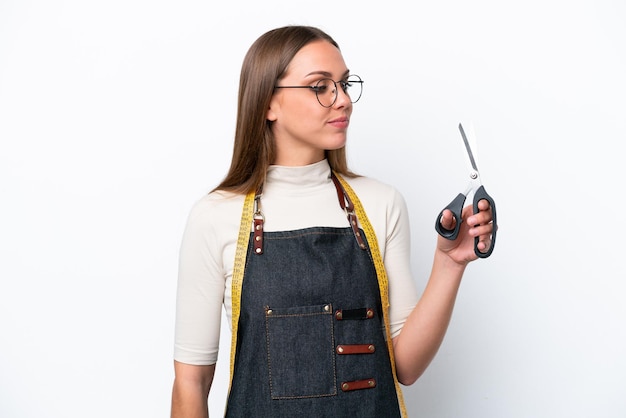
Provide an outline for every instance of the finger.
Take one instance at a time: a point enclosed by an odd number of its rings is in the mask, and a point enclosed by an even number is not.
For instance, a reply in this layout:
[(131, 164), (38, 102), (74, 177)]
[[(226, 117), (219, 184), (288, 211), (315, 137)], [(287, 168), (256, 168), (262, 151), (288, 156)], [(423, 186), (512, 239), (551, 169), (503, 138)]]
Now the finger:
[(480, 212), (471, 216), (467, 219), (468, 225), (475, 227), (482, 225), (488, 225), (492, 223), (492, 219), (491, 212), (487, 211), (485, 212)]
[(486, 253), (489, 249), (491, 246), (492, 240), (490, 239), (479, 239), (479, 241), (477, 244), (477, 249), (482, 253)]
[(457, 220), (452, 211), (448, 209), (445, 209), (442, 214), (440, 221), (442, 227), (448, 230), (451, 230), (455, 228)]
[(482, 199), (478, 201), (478, 209), (482, 211), (487, 211), (491, 209), (491, 206), (488, 200), (484, 199)]
[(468, 219), (468, 223), (470, 227), (477, 227), (483, 225), (491, 225), (493, 220), (492, 215), (490, 211), (484, 211), (473, 215)]
[(470, 229), (470, 235), (476, 237), (476, 236), (480, 238), (481, 239), (490, 239), (493, 233), (493, 223), (489, 223), (487, 224), (481, 225), (477, 225), (474, 227)]

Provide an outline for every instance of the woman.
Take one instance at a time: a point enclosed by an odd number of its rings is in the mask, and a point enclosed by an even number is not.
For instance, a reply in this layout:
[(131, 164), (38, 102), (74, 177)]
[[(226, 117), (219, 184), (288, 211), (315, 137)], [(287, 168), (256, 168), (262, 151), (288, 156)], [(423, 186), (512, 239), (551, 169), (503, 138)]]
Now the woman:
[[(488, 249), (492, 230), (489, 203), (481, 201), (477, 215), (465, 208), (459, 237), (454, 241), (438, 238), (431, 276), (419, 302), (409, 268), (409, 221), (403, 197), (393, 188), (369, 178), (353, 174), (347, 167), (345, 152), (347, 130), (354, 103), (360, 98), (362, 81), (349, 72), (336, 41), (315, 27), (290, 26), (268, 31), (251, 46), (242, 65), (233, 160), (223, 183), (193, 206), (181, 245), (177, 308), (172, 417), (207, 417), (207, 399), (215, 370), (222, 303), (232, 325), (231, 376), (226, 416), (240, 417), (327, 416), (390, 417), (406, 415), (399, 384), (410, 385), (422, 374), (439, 348), (447, 328), (464, 269), (474, 258), (474, 237), (479, 237), (479, 250)], [(447, 210), (441, 220), (443, 226), (450, 229), (456, 220)]]

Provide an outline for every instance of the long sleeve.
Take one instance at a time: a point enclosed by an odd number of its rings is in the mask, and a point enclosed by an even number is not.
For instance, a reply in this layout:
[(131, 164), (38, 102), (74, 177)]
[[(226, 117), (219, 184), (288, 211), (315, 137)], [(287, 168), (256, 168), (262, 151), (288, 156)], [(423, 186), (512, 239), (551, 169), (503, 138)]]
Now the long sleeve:
[[(205, 196), (195, 204), (189, 215), (180, 250), (174, 358), (183, 363), (202, 365), (214, 364), (217, 360), (222, 306), (229, 322), (231, 318), (231, 283), (233, 266), (244, 196), (215, 192)], [(405, 200), (395, 188), (367, 177), (346, 179), (358, 195), (375, 231), (389, 281), (391, 334), (396, 337), (417, 301), (417, 295), (410, 269), (410, 227)], [(323, 161), (306, 167), (270, 167), (261, 202), (266, 231), (285, 231), (318, 226), (335, 227), (348, 227), (347, 217), (339, 205), (336, 191), (329, 177), (328, 163)]]
[(219, 344), (222, 306), (226, 298), (230, 298), (229, 279), (231, 274), (242, 202), (242, 197), (228, 197), (218, 194), (212, 194), (201, 199), (192, 209), (188, 218), (180, 249), (175, 332), (174, 358), (178, 361), (189, 364), (204, 365), (213, 364), (217, 361)]

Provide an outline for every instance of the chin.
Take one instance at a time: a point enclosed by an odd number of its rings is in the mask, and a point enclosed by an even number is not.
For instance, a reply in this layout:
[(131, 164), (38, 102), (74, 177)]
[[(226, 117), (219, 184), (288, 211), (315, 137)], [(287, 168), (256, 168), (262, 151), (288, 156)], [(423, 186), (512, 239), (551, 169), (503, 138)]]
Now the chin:
[(344, 136), (344, 138), (331, 141), (328, 142), (325, 148), (325, 150), (335, 150), (340, 149), (345, 147), (347, 142), (346, 138)]

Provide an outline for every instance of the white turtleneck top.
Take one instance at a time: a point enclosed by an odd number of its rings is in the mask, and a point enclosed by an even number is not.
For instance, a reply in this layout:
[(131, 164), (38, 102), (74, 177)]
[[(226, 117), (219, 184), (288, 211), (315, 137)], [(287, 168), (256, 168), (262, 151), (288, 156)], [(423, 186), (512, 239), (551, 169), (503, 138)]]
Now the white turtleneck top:
[[(187, 221), (180, 250), (175, 333), (174, 359), (183, 363), (198, 365), (210, 365), (217, 361), (219, 344), (222, 304), (230, 325), (231, 321), (231, 278), (244, 199), (244, 195), (218, 191), (202, 197), (192, 208)], [(390, 319), (392, 337), (398, 335), (409, 314), (417, 302), (417, 294), (410, 270), (410, 227), (405, 200), (395, 188), (367, 177), (345, 178), (360, 200), (374, 230), (388, 277), (389, 285)], [(265, 218), (264, 230), (268, 232), (294, 230), (317, 226), (348, 227), (346, 213), (340, 208), (336, 190), (330, 178), (330, 170), (327, 160), (318, 163), (301, 167), (271, 166), (268, 171), (261, 201), (261, 209)]]

